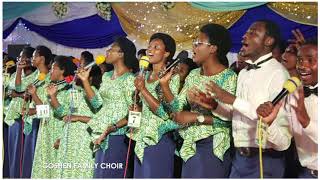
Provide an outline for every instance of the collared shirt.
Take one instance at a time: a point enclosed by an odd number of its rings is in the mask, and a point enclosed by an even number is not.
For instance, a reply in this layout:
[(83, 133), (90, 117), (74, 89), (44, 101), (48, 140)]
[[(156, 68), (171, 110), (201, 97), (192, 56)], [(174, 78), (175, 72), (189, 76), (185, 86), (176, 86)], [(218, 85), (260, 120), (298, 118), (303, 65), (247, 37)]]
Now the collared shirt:
[(296, 106), (297, 102), (295, 101), (298, 96), (297, 90), (295, 93), (289, 96), (288, 100), (286, 105), (287, 115), (289, 119), (290, 129), (294, 137), (300, 163), (304, 167), (315, 170), (318, 170), (317, 162), (318, 160), (318, 98), (316, 95), (312, 94), (308, 97), (304, 99), (305, 106), (309, 117), (310, 121), (307, 127), (303, 128), (297, 118), (295, 111), (291, 106)]
[[(258, 119), (256, 111), (259, 105), (265, 102), (273, 100), (278, 94), (282, 90), (284, 82), (289, 78), (289, 74), (287, 71), (276, 59), (272, 58), (272, 59), (260, 65), (261, 68), (253, 70), (249, 70), (243, 69), (239, 74), (237, 83), (236, 98), (233, 104), (233, 116), (232, 123), (233, 135), (235, 147), (259, 147), (256, 143), (256, 134)], [(291, 135), (288, 127), (288, 123), (285, 118), (285, 114), (282, 107), (275, 121), (268, 127), (267, 132), (268, 133), (266, 147), (267, 149), (271, 148), (280, 151), (286, 150), (289, 146), (291, 141)], [(261, 57), (254, 63), (256, 64), (272, 56), (272, 52)]]

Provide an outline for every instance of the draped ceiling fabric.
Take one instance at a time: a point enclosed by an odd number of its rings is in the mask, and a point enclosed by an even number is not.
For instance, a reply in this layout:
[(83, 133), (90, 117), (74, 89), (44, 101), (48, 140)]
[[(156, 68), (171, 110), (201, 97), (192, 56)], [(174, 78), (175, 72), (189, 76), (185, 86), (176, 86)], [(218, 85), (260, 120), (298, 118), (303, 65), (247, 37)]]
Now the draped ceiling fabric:
[(238, 52), (242, 45), (241, 43), (242, 37), (245, 33), (250, 25), (254, 22), (261, 19), (265, 19), (273, 21), (278, 24), (280, 30), (282, 41), (285, 42), (289, 39), (294, 39), (294, 37), (291, 31), (294, 29), (300, 29), (300, 30), (306, 39), (313, 38), (317, 37), (317, 27), (313, 26), (305, 25), (291, 21), (290, 21), (269, 9), (266, 5), (265, 5), (247, 10), (246, 14), (241, 17), (229, 30), (230, 33), (232, 38), (232, 47), (231, 51), (234, 52)]
[(318, 7), (317, 2), (307, 2), (301, 3), (285, 2), (287, 3), (281, 2), (277, 2), (279, 3), (270, 3), (269, 2), (268, 7), (285, 18), (298, 23), (309, 25), (317, 26), (318, 14)]
[[(312, 26), (303, 25), (294, 20), (291, 21), (279, 13), (278, 9), (284, 14), (292, 14), (292, 12), (304, 12), (299, 14), (301, 23), (317, 26), (317, 21), (310, 23), (313, 18), (317, 19), (317, 11), (311, 11), (317, 9), (317, 3), (270, 3), (270, 6), (279, 8), (272, 10), (264, 3), (226, 2), (187, 3), (180, 2), (175, 4), (174, 8), (165, 11), (160, 7), (159, 3), (113, 3), (112, 6), (116, 13), (124, 30), (130, 37), (146, 47), (151, 34), (155, 32), (163, 32), (168, 33), (173, 36), (177, 43), (177, 49), (191, 49), (192, 41), (196, 36), (199, 31), (199, 27), (210, 22), (220, 24), (228, 28), (232, 36), (233, 43), (232, 52), (238, 52), (242, 36), (251, 24), (255, 21), (261, 19), (268, 19), (279, 23), (283, 35), (283, 39), (293, 38), (290, 30), (299, 28), (306, 37), (312, 37), (317, 35), (317, 28)], [(229, 11), (225, 11), (230, 4), (232, 9), (242, 9), (246, 7), (254, 7), (247, 10)], [(220, 11), (224, 10), (224, 12), (212, 12), (208, 10), (211, 9)], [(283, 10), (279, 9), (283, 6), (288, 6)], [(297, 19), (296, 15), (290, 15)], [(238, 19), (242, 19), (240, 24)]]
[[(201, 26), (210, 22), (220, 24), (228, 28), (232, 36), (233, 42), (232, 52), (238, 52), (241, 45), (241, 38), (252, 22), (259, 19), (269, 19), (278, 23), (281, 27), (283, 39), (293, 38), (291, 30), (299, 27), (306, 38), (317, 36), (317, 3), (301, 2), (303, 3), (283, 2), (266, 3), (262, 2), (208, 2), (202, 3), (198, 2), (192, 3), (180, 2), (176, 2), (173, 8), (165, 11), (159, 2), (148, 3), (144, 2), (112, 3), (112, 7), (114, 11), (111, 21), (106, 21), (99, 17), (95, 6), (95, 2), (68, 2), (69, 12), (64, 18), (60, 19), (55, 16), (52, 10), (51, 3), (36, 4), (39, 2), (17, 3), (9, 3), (4, 3), (3, 40), (4, 44), (18, 44), (16, 40), (19, 35), (28, 40), (19, 39), (19, 43), (32, 42), (31, 44), (44, 42), (48, 44), (48, 48), (60, 50), (54, 53), (80, 52), (84, 50), (103, 51), (98, 48), (103, 48), (109, 45), (113, 42), (115, 36), (128, 36), (136, 45), (138, 49), (147, 47), (147, 42), (152, 33), (159, 32), (163, 32), (168, 33), (174, 37), (177, 42), (177, 50), (186, 49), (191, 49), (191, 42), (197, 35)], [(17, 25), (20, 20), (24, 23), (28, 31), (17, 31)], [(11, 10), (17, 7), (17, 11)]]
[(3, 20), (6, 20), (19, 17), (25, 14), (38, 8), (49, 4), (50, 3), (42, 2), (37, 3), (21, 2), (4, 2), (3, 5)]
[(193, 7), (208, 11), (222, 12), (227, 11), (245, 10), (248, 9), (262, 5), (266, 4), (266, 2), (192, 2), (190, 3)]
[[(113, 42), (115, 37), (120, 36), (126, 36), (125, 32), (123, 32), (115, 14), (112, 12), (112, 21), (107, 21), (97, 15), (90, 16), (88, 17), (62, 23), (55, 24), (50, 26), (39, 26), (34, 24), (29, 21), (22, 18), (17, 19), (16, 24), (20, 21), (25, 24), (26, 27), (51, 41), (67, 46), (81, 48), (100, 48), (105, 47), (109, 45)], [(16, 25), (14, 24), (4, 32), (4, 39), (8, 36)]]
[(147, 45), (148, 40), (153, 33), (158, 32), (162, 32), (170, 34), (176, 41), (177, 45), (177, 49), (192, 49), (192, 40), (196, 37), (200, 27), (210, 22), (220, 24), (228, 28), (238, 20), (245, 12), (245, 10), (228, 12), (209, 12), (194, 8), (188, 3), (177, 2), (173, 8), (165, 12), (159, 3), (151, 3), (143, 2), (137, 3), (132, 2), (128, 3), (113, 3), (112, 6), (118, 17), (125, 32), (131, 37), (135, 39), (140, 43)]

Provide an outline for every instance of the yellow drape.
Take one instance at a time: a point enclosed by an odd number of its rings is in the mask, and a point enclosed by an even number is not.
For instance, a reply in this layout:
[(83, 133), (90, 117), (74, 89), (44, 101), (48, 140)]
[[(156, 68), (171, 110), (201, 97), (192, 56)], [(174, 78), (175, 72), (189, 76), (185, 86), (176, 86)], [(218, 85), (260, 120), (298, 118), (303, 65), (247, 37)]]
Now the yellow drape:
[(245, 12), (245, 10), (228, 12), (209, 12), (200, 10), (192, 7), (189, 3), (181, 2), (177, 2), (173, 8), (167, 11), (164, 11), (160, 4), (156, 2), (148, 3), (150, 2), (140, 2), (138, 3), (131, 2), (127, 3), (112, 3), (112, 7), (116, 13), (124, 30), (129, 36), (134, 38), (138, 43), (146, 46), (147, 48), (148, 41), (151, 35), (156, 32), (162, 32), (170, 34), (176, 41), (177, 45), (177, 50), (186, 49), (191, 49), (192, 41), (198, 34), (200, 27), (210, 22), (220, 24), (228, 28), (232, 26)]
[(276, 2), (272, 3), (268, 3), (268, 7), (273, 10), (280, 15), (292, 21), (303, 24), (312, 25), (317, 26), (317, 20), (318, 6), (316, 2)]
[[(139, 44), (147, 48), (148, 41), (151, 35), (156, 32), (162, 32), (170, 34), (176, 41), (177, 45), (177, 50), (186, 49), (192, 49), (192, 40), (197, 37), (200, 27), (211, 22), (220, 24), (228, 28), (232, 26), (237, 20), (243, 16), (246, 11), (245, 10), (224, 12), (211, 12), (202, 10), (192, 7), (189, 3), (183, 2), (176, 2), (174, 7), (166, 12), (161, 6), (159, 2), (127, 2), (129, 3), (122, 2), (118, 3), (112, 3), (112, 7), (116, 13), (120, 21), (122, 27), (131, 39), (133, 39)], [(267, 4), (268, 7), (285, 18), (299, 23), (317, 26), (317, 3), (313, 2), (272, 2)]]

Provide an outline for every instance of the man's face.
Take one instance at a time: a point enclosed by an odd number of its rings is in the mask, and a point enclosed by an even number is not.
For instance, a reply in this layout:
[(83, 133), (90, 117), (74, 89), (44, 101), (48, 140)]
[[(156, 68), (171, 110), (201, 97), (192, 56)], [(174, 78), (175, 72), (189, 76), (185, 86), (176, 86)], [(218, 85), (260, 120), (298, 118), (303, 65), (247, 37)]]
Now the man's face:
[(303, 82), (303, 84), (308, 86), (309, 85), (313, 86), (317, 84), (318, 82), (318, 57), (317, 46), (309, 44), (308, 44), (300, 47), (298, 51), (297, 68), (298, 73), (300, 77)]
[(252, 24), (244, 35), (243, 38), (242, 43), (242, 47), (240, 50), (240, 55), (244, 57), (250, 57), (248, 58), (255, 57), (257, 53), (258, 54), (259, 54), (263, 51), (265, 47), (265, 43), (266, 33), (265, 24), (262, 22), (256, 22)]

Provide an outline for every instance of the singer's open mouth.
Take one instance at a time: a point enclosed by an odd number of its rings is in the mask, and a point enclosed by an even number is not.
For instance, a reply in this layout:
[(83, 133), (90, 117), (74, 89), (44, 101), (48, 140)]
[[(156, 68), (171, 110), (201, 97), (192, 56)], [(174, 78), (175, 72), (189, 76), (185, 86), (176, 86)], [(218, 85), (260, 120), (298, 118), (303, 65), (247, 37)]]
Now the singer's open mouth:
[(303, 72), (299, 71), (300, 76), (309, 76), (313, 74), (309, 72)]
[(242, 43), (242, 47), (247, 48), (249, 46), (248, 43), (242, 40), (241, 43)]

